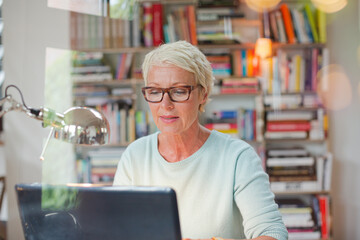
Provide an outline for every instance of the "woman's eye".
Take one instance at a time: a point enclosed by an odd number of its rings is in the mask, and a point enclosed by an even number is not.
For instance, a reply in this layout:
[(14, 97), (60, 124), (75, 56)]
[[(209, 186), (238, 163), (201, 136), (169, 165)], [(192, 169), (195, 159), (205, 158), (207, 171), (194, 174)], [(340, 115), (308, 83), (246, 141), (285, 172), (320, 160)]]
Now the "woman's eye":
[(174, 89), (173, 93), (176, 94), (180, 95), (185, 94), (186, 94), (186, 90), (184, 89)]
[(160, 94), (163, 92), (161, 90), (155, 89), (151, 89), (149, 92), (149, 94), (156, 95), (156, 94)]

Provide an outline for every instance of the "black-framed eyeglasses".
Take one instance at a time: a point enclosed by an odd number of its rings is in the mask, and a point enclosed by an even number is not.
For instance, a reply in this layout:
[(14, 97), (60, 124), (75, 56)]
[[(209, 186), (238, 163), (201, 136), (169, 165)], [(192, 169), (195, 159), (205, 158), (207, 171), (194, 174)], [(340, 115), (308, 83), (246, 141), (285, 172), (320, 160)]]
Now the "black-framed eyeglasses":
[(192, 91), (196, 88), (200, 86), (201, 85), (196, 85), (198, 86), (180, 86), (167, 88), (149, 87), (144, 87), (142, 88), (142, 92), (146, 101), (154, 103), (158, 103), (162, 101), (165, 93), (168, 93), (169, 96), (171, 101), (176, 102), (184, 102), (188, 100)]

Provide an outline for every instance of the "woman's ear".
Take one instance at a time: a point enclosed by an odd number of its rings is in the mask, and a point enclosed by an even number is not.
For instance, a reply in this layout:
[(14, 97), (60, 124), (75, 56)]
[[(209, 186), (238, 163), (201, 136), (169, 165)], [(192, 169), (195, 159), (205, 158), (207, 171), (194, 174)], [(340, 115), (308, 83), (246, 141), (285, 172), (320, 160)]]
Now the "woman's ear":
[(205, 89), (205, 88), (202, 87), (201, 90), (201, 95), (202, 99), (201, 100), (201, 104), (202, 104), (206, 103), (208, 95), (208, 94)]

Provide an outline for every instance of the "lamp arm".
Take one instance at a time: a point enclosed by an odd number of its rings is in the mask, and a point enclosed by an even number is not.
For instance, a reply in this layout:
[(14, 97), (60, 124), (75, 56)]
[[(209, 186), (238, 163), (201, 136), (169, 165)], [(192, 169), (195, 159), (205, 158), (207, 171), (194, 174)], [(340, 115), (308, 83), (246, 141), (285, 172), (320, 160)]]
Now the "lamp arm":
[(30, 113), (29, 109), (15, 100), (13, 99), (11, 95), (8, 95), (6, 96), (0, 100), (0, 109), (1, 107), (0, 114), (0, 118), (6, 114), (7, 112), (14, 111), (19, 111), (27, 113), (31, 114)]
[(0, 118), (6, 114), (7, 112), (14, 111), (18, 111), (26, 113), (29, 117), (36, 119), (43, 122), (43, 127), (51, 126), (57, 128), (61, 128), (65, 125), (64, 121), (64, 117), (63, 115), (52, 110), (47, 108), (43, 108), (37, 109), (33, 108), (29, 108), (13, 99), (11, 95), (7, 95), (7, 96), (1, 99), (0, 100)]

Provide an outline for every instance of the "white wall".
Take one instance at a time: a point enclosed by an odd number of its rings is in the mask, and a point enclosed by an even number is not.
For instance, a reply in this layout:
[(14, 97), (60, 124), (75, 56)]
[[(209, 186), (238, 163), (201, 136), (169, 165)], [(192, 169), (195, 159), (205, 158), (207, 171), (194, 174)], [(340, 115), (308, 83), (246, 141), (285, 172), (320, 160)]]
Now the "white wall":
[[(339, 64), (343, 66), (351, 82), (353, 96), (351, 104), (341, 110), (329, 112), (330, 118), (330, 149), (334, 154), (335, 159), (333, 181), (333, 225), (335, 235), (334, 239), (357, 239), (360, 234), (360, 204), (358, 200), (360, 196), (360, 173), (360, 111), (359, 82), (360, 70), (356, 50), (360, 45), (359, 22), (359, 10), (358, 1), (349, 0), (347, 7), (340, 12), (329, 15), (328, 36), (328, 45), (330, 49), (330, 62)], [(40, 106), (44, 104), (45, 47), (68, 48), (68, 17), (66, 11), (46, 8), (46, 0), (4, 0), (3, 14), (5, 25), (4, 39), (5, 49), (4, 66), (6, 74), (6, 84), (17, 84), (22, 90), (27, 103), (32, 106)], [(42, 166), (38, 158), (41, 152), (43, 139), (49, 131), (42, 128), (39, 122), (28, 118), (20, 113), (13, 112), (5, 115), (5, 134), (7, 169), (7, 183), (9, 206), (9, 239), (22, 239), (22, 233), (19, 220), (14, 189), (14, 184), (22, 182), (28, 183), (41, 181), (41, 170)]]
[[(68, 48), (69, 44), (68, 25), (68, 12), (66, 11), (47, 8), (47, 0), (5, 0), (3, 6), (3, 16), (5, 25), (3, 39), (5, 48), (4, 65), (4, 69), (6, 73), (5, 86), (9, 84), (15, 84), (21, 89), (24, 95), (27, 105), (35, 107), (44, 106), (45, 59), (45, 47)], [(4, 129), (5, 155), (7, 163), (8, 223), (8, 235), (9, 239), (23, 239), (22, 230), (17, 205), (14, 188), (16, 183), (27, 183), (40, 182), (42, 174), (42, 164), (39, 160), (43, 141), (49, 131), (48, 129), (43, 129), (40, 122), (29, 118), (22, 113), (14, 112), (9, 112), (5, 117)], [(12, 91), (13, 97), (17, 96), (15, 91)]]
[(330, 112), (330, 148), (335, 157), (333, 177), (333, 200), (332, 207), (334, 214), (333, 220), (334, 234), (334, 239), (359, 239), (360, 233), (360, 185), (360, 99), (360, 53), (358, 50), (360, 46), (359, 5), (359, 1), (352, 0), (348, 0), (348, 4), (342, 11), (328, 15), (328, 44), (330, 51), (330, 62), (342, 66), (349, 79), (351, 86), (352, 101), (349, 105), (341, 110)]

